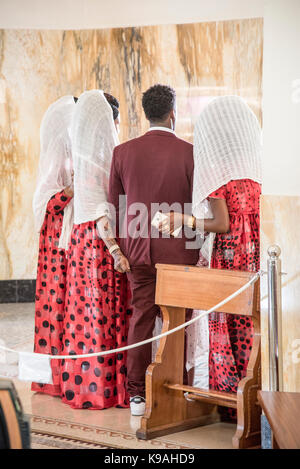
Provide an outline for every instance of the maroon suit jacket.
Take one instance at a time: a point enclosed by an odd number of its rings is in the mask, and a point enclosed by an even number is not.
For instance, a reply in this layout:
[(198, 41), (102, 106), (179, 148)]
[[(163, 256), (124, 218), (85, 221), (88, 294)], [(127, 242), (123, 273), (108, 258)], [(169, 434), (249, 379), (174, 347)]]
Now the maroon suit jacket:
[[(159, 239), (151, 238), (151, 221), (157, 209), (151, 212), (151, 203), (160, 204), (164, 202), (168, 204), (179, 203), (182, 211), (185, 204), (192, 204), (192, 186), (194, 165), (193, 160), (193, 146), (189, 143), (178, 138), (172, 133), (167, 131), (153, 130), (138, 138), (131, 140), (116, 147), (114, 151), (111, 168), (109, 187), (109, 201), (115, 206), (118, 217), (119, 209), (119, 194), (127, 196), (127, 219), (125, 223), (126, 227), (133, 226), (133, 222), (139, 212), (135, 213), (128, 211), (131, 205), (141, 201), (148, 208), (148, 217), (141, 213), (141, 219), (137, 229), (141, 227), (149, 229), (147, 238), (128, 236), (120, 239), (121, 248), (132, 266), (143, 265), (149, 265), (157, 263), (186, 264), (196, 264), (198, 260), (199, 249), (186, 249), (186, 237), (163, 239), (161, 233)], [(168, 212), (168, 209), (162, 209), (161, 212)], [(153, 231), (158, 235), (157, 230)]]

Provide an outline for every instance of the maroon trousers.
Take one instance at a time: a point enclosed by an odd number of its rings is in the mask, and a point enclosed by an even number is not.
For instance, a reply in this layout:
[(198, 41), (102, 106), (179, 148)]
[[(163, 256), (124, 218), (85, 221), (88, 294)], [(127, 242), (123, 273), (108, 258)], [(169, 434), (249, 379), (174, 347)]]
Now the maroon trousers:
[[(131, 272), (127, 274), (129, 279), (132, 293), (132, 306), (133, 312), (129, 322), (128, 341), (128, 345), (142, 341), (152, 337), (154, 327), (156, 318), (160, 311), (159, 307), (155, 303), (156, 270), (154, 266), (150, 265), (144, 265), (140, 266), (135, 266), (131, 267)], [(145, 376), (146, 370), (152, 359), (152, 343), (139, 347), (127, 351), (127, 389), (130, 396), (145, 396)]]
[[(155, 303), (156, 273), (156, 269), (154, 265), (131, 266), (131, 272), (127, 274), (130, 282), (132, 294), (132, 306), (133, 312), (129, 322), (128, 341), (128, 345), (130, 345), (148, 339), (153, 336), (153, 331), (155, 324), (156, 317), (160, 312), (160, 308)], [(145, 377), (146, 369), (152, 361), (152, 343), (145, 345), (127, 351), (127, 390), (130, 396), (140, 396), (145, 397)], [(184, 369), (184, 382), (187, 382), (187, 376), (185, 366)], [(191, 316), (191, 310), (187, 310), (187, 321)]]

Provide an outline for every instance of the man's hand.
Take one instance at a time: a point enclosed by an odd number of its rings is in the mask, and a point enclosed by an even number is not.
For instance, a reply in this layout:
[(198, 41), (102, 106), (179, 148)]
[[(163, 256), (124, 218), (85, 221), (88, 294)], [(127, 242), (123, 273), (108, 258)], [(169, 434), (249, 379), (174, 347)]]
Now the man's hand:
[(114, 269), (120, 273), (130, 272), (130, 265), (128, 259), (125, 257), (120, 249), (118, 249), (112, 253), (112, 256), (114, 260)]

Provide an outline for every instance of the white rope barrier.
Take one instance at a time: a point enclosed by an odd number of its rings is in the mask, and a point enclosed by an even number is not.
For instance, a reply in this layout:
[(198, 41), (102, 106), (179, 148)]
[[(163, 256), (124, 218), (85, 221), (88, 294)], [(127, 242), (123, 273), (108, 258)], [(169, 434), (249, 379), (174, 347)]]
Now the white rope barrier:
[(211, 313), (220, 308), (227, 303), (243, 292), (259, 279), (266, 272), (260, 271), (253, 276), (251, 280), (242, 287), (232, 294), (207, 311), (202, 313), (196, 317), (166, 332), (160, 334), (156, 336), (140, 342), (126, 346), (110, 350), (105, 351), (79, 355), (54, 355), (42, 354), (31, 352), (24, 352), (13, 350), (4, 346), (0, 345), (0, 349), (5, 351), (12, 352), (18, 354), (23, 354), (29, 355), (46, 357), (51, 360), (56, 359), (75, 359), (88, 358), (92, 357), (110, 355), (116, 353), (118, 353), (145, 345), (165, 337), (182, 329), (192, 324), (201, 318)]

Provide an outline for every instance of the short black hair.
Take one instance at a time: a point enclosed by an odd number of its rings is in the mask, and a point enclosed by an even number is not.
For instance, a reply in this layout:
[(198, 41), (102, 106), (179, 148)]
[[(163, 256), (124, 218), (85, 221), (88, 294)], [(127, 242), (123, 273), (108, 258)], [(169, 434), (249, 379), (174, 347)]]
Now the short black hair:
[(73, 96), (74, 102), (77, 103), (78, 99), (78, 97)]
[(174, 89), (169, 86), (159, 84), (155, 84), (154, 86), (150, 87), (147, 91), (143, 93), (142, 104), (146, 117), (149, 121), (156, 122), (163, 121), (174, 107), (176, 99), (176, 93)]
[(119, 102), (115, 97), (110, 94), (106, 93), (104, 93), (104, 95), (106, 99), (110, 105), (112, 109), (113, 113), (113, 119), (116, 120), (119, 115)]

